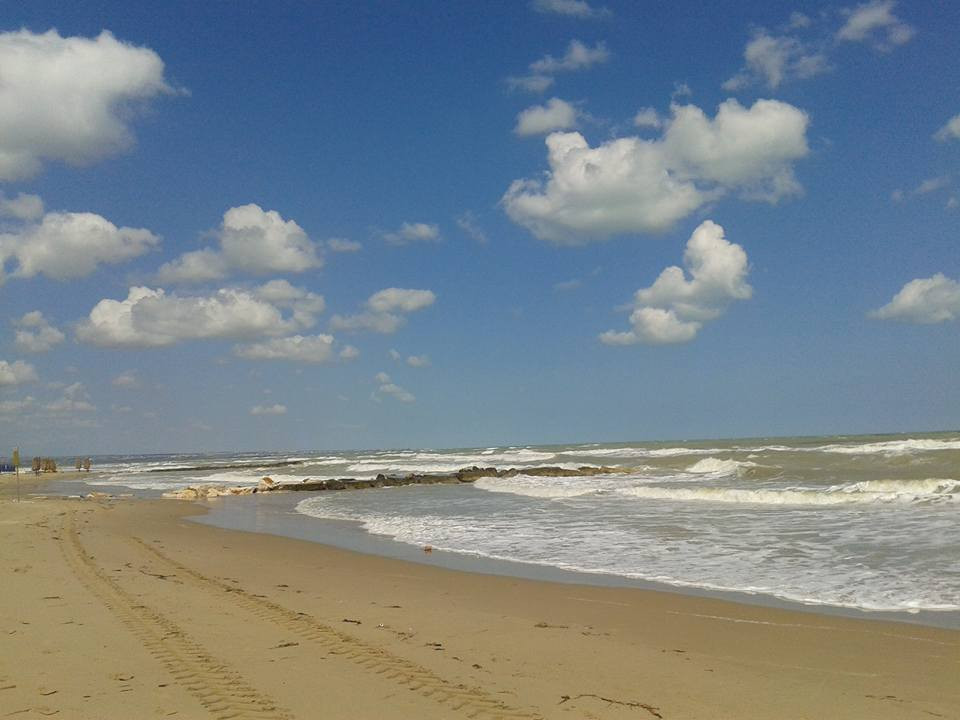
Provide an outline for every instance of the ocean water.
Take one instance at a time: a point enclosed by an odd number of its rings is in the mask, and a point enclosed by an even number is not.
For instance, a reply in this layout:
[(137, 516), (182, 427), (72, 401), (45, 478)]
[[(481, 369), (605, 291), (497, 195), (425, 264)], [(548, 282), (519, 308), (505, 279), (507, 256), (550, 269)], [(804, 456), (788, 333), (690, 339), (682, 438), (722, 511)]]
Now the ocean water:
[[(450, 471), (473, 465), (521, 469), (520, 474), (507, 478), (482, 478), (471, 484), (412, 486), (345, 492), (306, 493), (290, 498), (300, 519), (348, 521), (372, 535), (413, 546), (432, 545), (436, 550), (584, 573), (642, 580), (677, 587), (746, 593), (799, 603), (873, 611), (957, 613), (960, 609), (960, 433), (887, 436), (755, 439), (730, 441), (567, 445), (445, 450), (413, 450), (331, 453), (134, 456), (99, 458), (86, 484), (101, 491), (153, 495), (194, 484), (251, 485), (266, 474), (279, 481)], [(575, 468), (584, 465), (616, 467), (622, 472), (582, 477), (536, 477), (521, 470), (545, 465)]]

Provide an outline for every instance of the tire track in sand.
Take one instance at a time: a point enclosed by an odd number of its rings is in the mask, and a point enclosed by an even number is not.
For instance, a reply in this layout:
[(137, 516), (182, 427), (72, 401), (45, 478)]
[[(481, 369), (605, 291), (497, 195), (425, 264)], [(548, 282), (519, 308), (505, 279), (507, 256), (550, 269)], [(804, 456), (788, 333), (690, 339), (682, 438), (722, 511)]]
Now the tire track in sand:
[(376, 674), (432, 700), (445, 707), (462, 712), (468, 717), (522, 720), (541, 720), (541, 715), (512, 708), (481, 690), (451, 683), (425, 668), (323, 623), (308, 614), (297, 612), (201, 573), (170, 557), (136, 536), (134, 541), (163, 563), (177, 570), (179, 578), (231, 599), (233, 603), (261, 619), (272, 623), (300, 637), (318, 644), (329, 653), (352, 661), (369, 672)]
[(217, 720), (291, 720), (292, 715), (277, 706), (274, 701), (246, 684), (240, 675), (226, 664), (210, 655), (204, 647), (187, 636), (182, 629), (160, 613), (144, 605), (142, 601), (124, 590), (100, 568), (82, 544), (76, 526), (75, 513), (71, 512), (63, 521), (60, 548), (67, 563), (82, 585), (108, 608), (131, 632), (151, 655), (166, 667), (171, 676), (185, 689)]

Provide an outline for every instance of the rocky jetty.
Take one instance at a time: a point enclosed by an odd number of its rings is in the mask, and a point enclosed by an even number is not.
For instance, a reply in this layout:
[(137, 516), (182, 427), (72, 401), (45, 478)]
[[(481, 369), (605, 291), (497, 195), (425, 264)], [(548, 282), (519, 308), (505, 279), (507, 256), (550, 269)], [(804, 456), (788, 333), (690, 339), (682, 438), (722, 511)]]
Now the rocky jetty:
[(263, 477), (257, 486), (243, 486), (203, 485), (193, 486), (165, 493), (168, 498), (195, 500), (230, 495), (246, 495), (259, 493), (283, 491), (298, 491), (305, 492), (355, 490), (412, 485), (449, 484), (471, 483), (482, 477), (511, 477), (521, 474), (545, 477), (587, 476), (630, 472), (630, 468), (599, 466), (584, 466), (574, 469), (555, 466), (544, 466), (520, 469), (516, 468), (503, 469), (473, 466), (450, 473), (412, 473), (405, 475), (391, 475), (379, 474), (374, 478), (350, 478), (315, 480), (308, 478), (296, 483), (278, 482), (269, 477)]

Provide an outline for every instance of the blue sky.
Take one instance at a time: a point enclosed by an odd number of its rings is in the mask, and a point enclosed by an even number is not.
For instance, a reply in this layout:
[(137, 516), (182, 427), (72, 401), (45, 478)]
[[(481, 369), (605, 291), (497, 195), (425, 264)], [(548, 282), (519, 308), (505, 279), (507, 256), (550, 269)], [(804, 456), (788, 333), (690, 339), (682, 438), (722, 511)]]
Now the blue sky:
[(0, 210), (4, 347), (0, 355), (0, 419), (7, 442), (40, 453), (415, 447), (950, 429), (960, 426), (960, 247), (960, 98), (956, 82), (960, 10), (944, 3), (742, 3), (737, 6), (535, 0), (529, 3), (156, 3), (7, 4), (0, 16)]

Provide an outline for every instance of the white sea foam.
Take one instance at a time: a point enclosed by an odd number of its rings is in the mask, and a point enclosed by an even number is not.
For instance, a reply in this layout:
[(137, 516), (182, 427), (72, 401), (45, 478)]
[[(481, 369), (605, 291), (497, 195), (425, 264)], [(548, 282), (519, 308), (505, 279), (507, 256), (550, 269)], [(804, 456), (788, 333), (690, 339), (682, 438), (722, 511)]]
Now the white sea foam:
[(557, 457), (554, 453), (521, 448), (504, 450), (494, 453), (479, 452), (475, 454), (434, 452), (410, 452), (373, 455), (359, 459), (347, 468), (348, 472), (370, 474), (384, 472), (450, 472), (474, 465), (486, 467), (492, 466), (500, 468), (526, 466), (545, 463)]
[(727, 487), (673, 487), (651, 486), (620, 488), (616, 493), (625, 496), (639, 499), (718, 503), (774, 505), (805, 505), (818, 506), (868, 504), (884, 504), (934, 502), (960, 502), (960, 494), (956, 494), (957, 484), (905, 487), (883, 491), (869, 490), (856, 486), (870, 483), (859, 483), (854, 485), (834, 486), (826, 490), (820, 488), (758, 489)]
[(474, 487), (490, 492), (511, 494), (536, 498), (554, 499), (578, 497), (603, 492), (623, 483), (623, 477), (604, 476), (546, 477), (529, 476), (520, 474), (513, 477), (496, 477), (478, 478), (474, 483)]
[(660, 458), (686, 456), (708, 455), (725, 452), (730, 449), (714, 448), (694, 448), (678, 447), (656, 448), (622, 447), (618, 448), (579, 449), (562, 451), (557, 454), (569, 456), (607, 458)]
[[(709, 543), (658, 540), (621, 523), (611, 524), (605, 516), (592, 517), (571, 509), (565, 520), (555, 517), (530, 517), (523, 523), (510, 513), (479, 517), (431, 512), (413, 514), (386, 508), (360, 510), (333, 500), (331, 495), (302, 500), (296, 510), (308, 516), (358, 521), (367, 532), (419, 547), (426, 543), (439, 550), (509, 561), (550, 566), (570, 571), (616, 575), (677, 586), (769, 595), (807, 604), (824, 604), (871, 610), (906, 611), (960, 611), (960, 603), (943, 582), (925, 582), (913, 567), (894, 574), (879, 573), (844, 561), (829, 542), (816, 545), (802, 543), (790, 555), (769, 554), (770, 533), (777, 533), (777, 523), (756, 525), (757, 544), (744, 545), (734, 553), (728, 537)], [(348, 502), (358, 497), (355, 493), (343, 497)]]
[(686, 468), (686, 472), (698, 474), (735, 474), (747, 468), (757, 467), (756, 463), (749, 461), (741, 461), (730, 459), (721, 459), (714, 457), (707, 457)]
[(853, 455), (872, 455), (876, 454), (891, 455), (900, 455), (924, 452), (950, 450), (960, 450), (960, 439), (952, 439), (946, 440), (923, 438), (910, 439), (857, 444), (831, 444), (810, 449), (814, 451)]
[(836, 485), (831, 487), (829, 491), (838, 491), (850, 493), (885, 493), (902, 494), (918, 496), (927, 495), (945, 495), (960, 493), (960, 480), (939, 478), (929, 478), (927, 479), (883, 479), (863, 481), (845, 485)]

